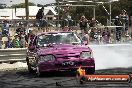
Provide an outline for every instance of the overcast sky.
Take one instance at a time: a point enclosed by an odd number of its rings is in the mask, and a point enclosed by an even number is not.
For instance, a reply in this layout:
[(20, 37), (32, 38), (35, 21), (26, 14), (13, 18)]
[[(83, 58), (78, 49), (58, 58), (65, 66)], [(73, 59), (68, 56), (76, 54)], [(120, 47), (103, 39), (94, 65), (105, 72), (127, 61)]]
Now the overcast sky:
[[(13, 4), (24, 3), (26, 1), (24, 0), (0, 0), (0, 3), (5, 4), (7, 4), (9, 6)], [(29, 0), (29, 2), (34, 2), (36, 4), (42, 4), (42, 5), (50, 3), (54, 3), (56, 1), (54, 0)], [(12, 3), (9, 2), (12, 1)]]

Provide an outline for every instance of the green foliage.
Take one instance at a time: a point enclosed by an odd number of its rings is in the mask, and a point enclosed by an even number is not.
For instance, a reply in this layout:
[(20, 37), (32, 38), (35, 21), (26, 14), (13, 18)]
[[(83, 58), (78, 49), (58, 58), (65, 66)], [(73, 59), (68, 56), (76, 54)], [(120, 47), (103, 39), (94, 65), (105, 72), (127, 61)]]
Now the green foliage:
[[(120, 14), (123, 9), (125, 9), (127, 11), (129, 16), (131, 15), (132, 17), (132, 9), (131, 11), (132, 5), (132, 0), (120, 0), (117, 2), (112, 2), (112, 14), (111, 12), (112, 19), (116, 18), (114, 17)], [(79, 20), (82, 14), (83, 15), (84, 15), (88, 18), (86, 19), (91, 19), (93, 16), (93, 7), (72, 7), (70, 10), (70, 14), (72, 17), (72, 19), (77, 20)], [(109, 14), (106, 14), (108, 13), (104, 10), (103, 5), (104, 5), (108, 12), (109, 12), (109, 3), (105, 3), (107, 4), (94, 4), (96, 5), (96, 19), (103, 24), (106, 25), (107, 19), (109, 19)], [(91, 3), (85, 3), (79, 2), (75, 4), (82, 4), (82, 5), (86, 4), (89, 5), (87, 4), (91, 5)], [(107, 2), (110, 0), (95, 0), (99, 2), (99, 1), (103, 1)], [(62, 18), (63, 15), (63, 11), (59, 11), (61, 12), (59, 13)], [(61, 0), (55, 0), (58, 1), (63, 1)], [(61, 8), (63, 8), (62, 6)]]
[(43, 7), (43, 5), (41, 4), (37, 4), (38, 7)]
[[(14, 4), (10, 7), (15, 8), (25, 8), (25, 3), (22, 3), (18, 4)], [(28, 6), (34, 6), (37, 5), (32, 2), (27, 3), (30, 5)]]

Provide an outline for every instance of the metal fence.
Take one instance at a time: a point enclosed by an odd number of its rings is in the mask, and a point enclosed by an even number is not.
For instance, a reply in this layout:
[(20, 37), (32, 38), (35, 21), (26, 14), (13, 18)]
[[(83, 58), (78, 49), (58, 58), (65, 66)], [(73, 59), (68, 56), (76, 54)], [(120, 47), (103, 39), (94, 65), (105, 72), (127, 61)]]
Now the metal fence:
[[(18, 48), (12, 49), (14, 48), (10, 48), (8, 49), (0, 49), (0, 62), (13, 62), (24, 61), (25, 63), (26, 59), (26, 53), (27, 49), (25, 48)], [(108, 48), (106, 49), (112, 49), (117, 50), (114, 52), (118, 52), (126, 54), (129, 56), (131, 56), (131, 54), (132, 48), (131, 50), (132, 46), (132, 41), (131, 44), (113, 44), (101, 45), (97, 46), (99, 45), (87, 45), (93, 49), (93, 53), (94, 55), (94, 50), (99, 49), (101, 50), (102, 48), (104, 49)], [(127, 53), (126, 51), (127, 49)]]
[(0, 49), (0, 62), (8, 62), (21, 61), (25, 61), (26, 59), (26, 50), (28, 49), (24, 48), (12, 48), (8, 49)]

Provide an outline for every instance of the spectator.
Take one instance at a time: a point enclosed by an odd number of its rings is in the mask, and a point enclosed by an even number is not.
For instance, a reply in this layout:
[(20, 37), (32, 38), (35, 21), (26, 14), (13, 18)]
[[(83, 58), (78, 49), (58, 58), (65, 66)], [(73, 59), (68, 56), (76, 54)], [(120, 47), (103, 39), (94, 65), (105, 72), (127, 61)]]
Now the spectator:
[(35, 35), (34, 35), (32, 30), (29, 30), (28, 37), (28, 46), (33, 39), (34, 39)]
[(22, 48), (26, 46), (26, 36), (27, 38), (26, 33), (26, 29), (24, 27), (23, 23), (21, 22), (20, 21), (19, 26), (16, 30), (17, 35), (19, 39), (21, 45), (19, 46)]
[[(117, 42), (121, 42), (121, 40), (122, 28), (120, 27), (116, 27), (116, 40)], [(117, 26), (122, 26), (122, 22), (120, 21), (119, 16), (116, 16), (114, 24)]]
[(16, 35), (13, 37), (15, 37), (12, 42), (12, 46), (15, 48), (20, 48), (20, 42), (18, 34), (14, 34)]
[(23, 31), (20, 36), (20, 47), (22, 48), (26, 47), (26, 35), (24, 31)]
[(3, 44), (3, 48), (7, 48), (6, 45), (8, 41), (9, 35), (9, 25), (7, 20), (2, 21), (4, 22), (2, 28), (2, 38)]
[(39, 9), (36, 15), (36, 19), (39, 27), (42, 27), (43, 23), (43, 20), (42, 20), (44, 16), (44, 7), (40, 8), (42, 9)]
[(96, 27), (97, 23), (98, 23), (96, 19), (94, 18), (93, 17), (90, 23), (90, 27)]
[(2, 21), (4, 22), (2, 28), (2, 35), (7, 37), (8, 35), (9, 37), (9, 25), (7, 20)]
[(126, 11), (127, 10), (122, 10), (122, 13), (120, 14), (120, 18), (122, 22), (124, 27), (125, 35), (127, 37), (129, 37), (128, 33), (128, 29), (129, 23), (128, 25), (129, 17)]
[(84, 32), (82, 39), (83, 44), (87, 44), (85, 45), (89, 44), (89, 37), (88, 32)]
[(2, 32), (0, 30), (0, 50), (2, 47)]
[(81, 18), (79, 22), (80, 27), (81, 31), (82, 34), (83, 30), (86, 34), (87, 30), (87, 27), (88, 21), (85, 17), (84, 15), (82, 16), (81, 17)]
[(16, 33), (21, 35), (22, 33), (23, 31), (25, 34), (26, 30), (24, 27), (23, 23), (21, 22), (20, 21), (19, 26), (16, 30)]
[(102, 33), (101, 29), (98, 29), (98, 39), (100, 45), (102, 42)]
[(63, 21), (62, 27), (68, 26), (69, 27), (73, 26), (73, 21), (70, 15), (68, 15)]
[(109, 28), (105, 28), (102, 33), (102, 37), (103, 43), (108, 44), (106, 43), (110, 43), (110, 33), (108, 29)]
[(98, 44), (100, 42), (99, 38), (98, 29), (95, 27), (91, 29), (90, 36), (90, 40), (94, 43)]
[(6, 43), (6, 48), (12, 48), (12, 43), (10, 37)]

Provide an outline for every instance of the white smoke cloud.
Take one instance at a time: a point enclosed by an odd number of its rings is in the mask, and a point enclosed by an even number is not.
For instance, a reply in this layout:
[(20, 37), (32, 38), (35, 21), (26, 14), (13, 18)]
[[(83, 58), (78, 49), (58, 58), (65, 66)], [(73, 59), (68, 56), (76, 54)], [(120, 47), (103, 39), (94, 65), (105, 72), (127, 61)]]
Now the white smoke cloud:
[(112, 46), (91, 46), (92, 50), (93, 50), (93, 54), (95, 58), (95, 60), (96, 70), (101, 69), (116, 68), (123, 68), (132, 67), (132, 54), (131, 56), (132, 49), (132, 45), (128, 46), (117, 46), (119, 45), (115, 46), (114, 45)]

